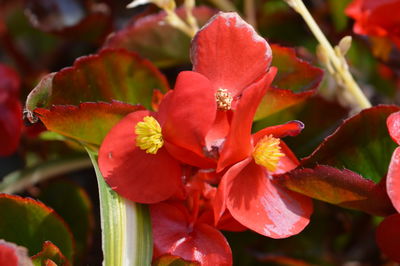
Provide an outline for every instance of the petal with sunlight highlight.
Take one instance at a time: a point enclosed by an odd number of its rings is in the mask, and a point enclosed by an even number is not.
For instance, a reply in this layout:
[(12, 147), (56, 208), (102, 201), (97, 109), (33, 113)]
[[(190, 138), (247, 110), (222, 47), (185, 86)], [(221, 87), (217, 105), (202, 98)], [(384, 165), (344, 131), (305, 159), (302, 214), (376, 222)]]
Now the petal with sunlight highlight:
[(390, 163), (387, 176), (386, 185), (387, 192), (392, 202), (392, 203), (398, 212), (400, 212), (400, 147), (398, 147), (393, 153)]
[(271, 49), (267, 42), (257, 34), (252, 26), (248, 24), (235, 13), (219, 13), (210, 20), (197, 34), (192, 42), (191, 53), (191, 58), (193, 65), (193, 70), (206, 76), (216, 87), (226, 89), (234, 96), (240, 94), (241, 91), (267, 71), (272, 59), (272, 54)]
[(159, 202), (168, 198), (179, 188), (180, 184), (181, 170), (179, 162), (174, 159), (169, 155), (164, 147), (160, 148), (156, 154), (150, 154), (136, 146), (136, 141), (135, 126), (138, 122), (142, 121), (144, 117), (149, 115), (149, 111), (139, 111), (130, 114), (113, 127), (102, 143), (99, 153), (99, 164), (100, 170), (111, 188), (124, 197), (135, 202), (144, 203), (154, 203)]
[(397, 112), (393, 113), (388, 117), (386, 122), (388, 127), (389, 133), (391, 137), (396, 143), (400, 145), (400, 112)]
[(251, 161), (248, 165), (241, 170), (236, 176), (234, 172), (228, 171), (224, 177), (227, 178), (226, 204), (232, 215), (235, 219), (245, 226), (263, 235), (273, 238), (285, 238), (299, 233), (307, 226), (313, 207), (311, 199), (291, 191), (285, 189), (272, 183), (268, 176), (265, 169)]
[(274, 67), (258, 81), (249, 86), (243, 93), (237, 105), (237, 107), (234, 111), (230, 129), (222, 149), (218, 163), (217, 171), (220, 171), (224, 168), (232, 164), (242, 160), (248, 156), (252, 149), (251, 142), (251, 131), (253, 119), (258, 105), (267, 89), (271, 83), (276, 73), (276, 69)]
[(202, 154), (205, 143), (205, 137), (214, 122), (216, 114), (216, 108), (215, 91), (212, 87), (208, 79), (199, 73), (188, 71), (179, 73), (174, 90), (168, 97), (168, 103), (164, 105), (160, 105), (159, 113), (165, 117), (165, 121), (162, 126), (163, 128), (163, 135), (166, 140), (171, 143), (182, 148), (192, 151), (198, 154)]
[(165, 254), (169, 254), (183, 258), (185, 260), (198, 262), (203, 266), (213, 266), (218, 265), (225, 266), (232, 265), (232, 254), (228, 243), (224, 236), (216, 229), (208, 224), (200, 223), (195, 223), (191, 225), (189, 220), (190, 218), (189, 214), (183, 205), (174, 205), (165, 203), (162, 203), (149, 206), (152, 220), (154, 245), (154, 258), (157, 258)]

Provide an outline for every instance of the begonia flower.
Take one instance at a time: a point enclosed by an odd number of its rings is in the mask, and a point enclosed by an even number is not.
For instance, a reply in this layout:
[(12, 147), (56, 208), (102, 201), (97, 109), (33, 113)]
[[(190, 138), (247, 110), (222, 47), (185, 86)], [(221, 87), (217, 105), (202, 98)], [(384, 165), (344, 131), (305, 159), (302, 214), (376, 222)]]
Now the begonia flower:
[(400, 17), (397, 15), (400, 11), (400, 1), (396, 0), (353, 0), (347, 8), (345, 12), (349, 16), (355, 19), (354, 32), (358, 34), (368, 35), (391, 40), (400, 48)]
[(232, 257), (231, 250), (227, 241), (220, 231), (214, 227), (195, 218), (183, 204), (176, 202), (169, 202), (150, 205), (150, 212), (152, 219), (152, 226), (154, 246), (153, 256), (155, 260), (162, 255), (169, 254), (180, 257), (186, 260), (198, 262), (203, 266), (226, 265), (232, 265)]
[[(222, 151), (221, 158), (227, 161), (230, 157), (224, 154), (234, 154), (237, 148), (248, 155), (242, 160), (236, 163), (226, 171), (219, 185), (214, 208), (216, 223), (227, 208), (237, 221), (248, 228), (271, 238), (284, 238), (299, 233), (309, 222), (309, 218), (312, 212), (312, 202), (310, 198), (288, 190), (273, 183), (271, 176), (275, 174), (281, 174), (291, 170), (298, 166), (299, 162), (295, 156), (280, 138), (297, 135), (303, 128), (303, 124), (297, 120), (285, 124), (266, 128), (252, 135), (249, 130), (240, 134), (234, 133), (227, 137), (227, 142), (236, 144), (228, 146)], [(240, 127), (246, 128), (246, 126), (240, 126), (239, 120), (232, 122), (234, 130)]]
[[(266, 40), (259, 36), (250, 24), (248, 24), (235, 13), (224, 13), (220, 12), (211, 19), (196, 35), (193, 40), (191, 48), (191, 58), (193, 65), (193, 71), (200, 73), (210, 81), (217, 103), (216, 118), (213, 126), (207, 136), (207, 151), (206, 155), (211, 156), (218, 157), (218, 152), (222, 146), (227, 135), (230, 129), (230, 123), (245, 90), (269, 87), (276, 73), (276, 69), (270, 67), (272, 59), (272, 51)], [(253, 119), (252, 114), (242, 119)]]
[[(130, 114), (113, 127), (104, 140), (99, 150), (99, 167), (108, 184), (121, 195), (133, 201), (143, 203), (154, 203), (167, 199), (179, 190), (182, 185), (181, 179), (182, 175), (181, 162), (177, 158), (187, 159), (201, 166), (208, 167), (206, 158), (202, 158), (200, 155), (205, 144), (205, 136), (214, 121), (216, 105), (214, 95), (208, 89), (210, 82), (198, 73), (188, 71), (180, 73), (177, 79), (175, 89), (167, 94), (161, 103), (157, 112), (143, 111), (134, 112)], [(174, 156), (170, 156), (171, 150)]]
[(28, 255), (28, 250), (24, 247), (18, 246), (13, 243), (7, 242), (3, 240), (0, 240), (0, 265), (17, 266), (23, 265), (26, 266), (30, 266), (34, 264), (32, 262)]

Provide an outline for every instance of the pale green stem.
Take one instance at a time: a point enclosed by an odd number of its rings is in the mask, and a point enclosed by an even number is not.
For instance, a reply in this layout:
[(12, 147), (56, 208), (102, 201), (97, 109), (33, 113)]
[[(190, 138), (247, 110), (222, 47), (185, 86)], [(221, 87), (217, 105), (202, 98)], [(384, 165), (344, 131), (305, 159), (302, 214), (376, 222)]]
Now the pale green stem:
[(255, 0), (245, 0), (244, 3), (244, 12), (246, 16), (246, 21), (250, 24), (255, 28), (257, 27), (256, 14)]
[(80, 155), (72, 158), (67, 158), (52, 160), (30, 168), (13, 172), (4, 177), (3, 181), (0, 184), (0, 192), (5, 193), (11, 194), (23, 192), (27, 188), (36, 184), (40, 182), (65, 173), (79, 170), (91, 167), (90, 161), (86, 155)]
[(91, 151), (87, 150), (94, 166), (97, 178), (99, 188), (100, 208), (102, 234), (103, 266), (132, 266), (151, 265), (152, 253), (153, 246), (152, 241), (151, 222), (147, 205), (136, 204), (121, 197), (106, 184), (97, 164), (97, 154)]
[(322, 47), (325, 51), (335, 71), (336, 71), (337, 77), (341, 79), (339, 82), (342, 82), (344, 87), (352, 96), (354, 100), (354, 103), (356, 103), (360, 109), (363, 109), (371, 107), (371, 104), (358, 85), (355, 81), (348, 69), (347, 63), (345, 62), (344, 58), (339, 58), (335, 51), (319, 27), (305, 6), (302, 0), (285, 0), (295, 11), (301, 15), (307, 24), (311, 31)]

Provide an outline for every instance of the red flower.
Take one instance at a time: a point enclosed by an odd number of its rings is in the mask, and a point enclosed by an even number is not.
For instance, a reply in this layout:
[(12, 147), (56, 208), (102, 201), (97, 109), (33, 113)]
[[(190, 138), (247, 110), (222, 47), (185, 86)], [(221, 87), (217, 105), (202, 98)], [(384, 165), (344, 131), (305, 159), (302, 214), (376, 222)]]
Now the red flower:
[(0, 148), (0, 156), (8, 156), (15, 152), (19, 144), (22, 128), (22, 107), (19, 98), (19, 94), (20, 80), (18, 74), (12, 69), (4, 65), (0, 65)]
[(346, 8), (346, 14), (355, 19), (354, 32), (361, 34), (387, 38), (391, 40), (400, 48), (400, 17), (397, 15), (400, 11), (400, 1), (396, 0), (355, 0)]
[(0, 240), (0, 265), (16, 266), (20, 265), (24, 265), (28, 266), (33, 265), (33, 264), (29, 258), (27, 249), (23, 247), (15, 245), (14, 243), (10, 243), (3, 240)]
[(178, 256), (186, 260), (199, 262), (201, 266), (232, 265), (232, 254), (228, 243), (223, 235), (215, 227), (196, 219), (195, 220), (184, 205), (179, 203), (160, 203), (158, 204), (150, 205), (150, 209), (153, 231), (154, 248), (153, 257), (156, 259), (161, 256), (167, 254)]
[[(207, 136), (206, 156), (217, 158), (220, 150), (230, 129), (230, 122), (236, 114), (238, 104), (242, 99), (243, 92), (247, 90), (256, 90), (269, 87), (276, 72), (275, 68), (270, 69), (270, 65), (272, 60), (272, 51), (266, 40), (260, 37), (255, 31), (252, 26), (248, 24), (235, 13), (224, 13), (220, 12), (211, 19), (196, 35), (192, 43), (191, 50), (191, 58), (193, 65), (193, 71), (197, 72), (203, 75), (210, 81), (211, 85), (210, 89), (215, 96), (217, 102), (216, 117), (214, 124)], [(250, 112), (247, 116), (244, 116), (240, 119), (252, 120), (254, 116)], [(249, 109), (256, 108), (257, 104), (249, 103)]]
[[(309, 198), (288, 190), (273, 183), (270, 177), (274, 174), (281, 174), (293, 169), (299, 164), (290, 149), (278, 138), (297, 135), (303, 129), (303, 123), (295, 121), (286, 124), (267, 128), (250, 136), (250, 130), (241, 134), (233, 133), (227, 138), (227, 143), (235, 143), (235, 145), (225, 146), (221, 156), (225, 163), (231, 162), (236, 149), (247, 155), (243, 160), (238, 162), (228, 169), (224, 175), (218, 188), (214, 209), (216, 222), (227, 208), (236, 220), (245, 226), (263, 235), (274, 238), (284, 238), (299, 233), (308, 224), (312, 209), (312, 202)], [(232, 128), (237, 130), (240, 126), (240, 120), (232, 122)], [(246, 129), (246, 124), (241, 126)]]
[[(395, 214), (385, 218), (383, 222), (378, 227), (376, 233), (376, 239), (379, 247), (388, 257), (400, 263), (400, 255), (397, 248), (400, 246), (400, 214)], [(400, 212), (400, 147), (397, 147), (393, 153), (389, 166), (386, 182), (386, 187), (388, 195), (397, 211)], [(387, 125), (391, 138), (398, 144), (400, 144), (400, 111), (392, 114), (387, 118)]]
[(194, 72), (181, 72), (177, 79), (175, 89), (167, 94), (161, 103), (158, 112), (138, 111), (130, 114), (121, 121), (108, 133), (101, 146), (99, 153), (99, 167), (107, 182), (113, 189), (123, 196), (133, 201), (143, 203), (154, 203), (167, 199), (182, 187), (181, 175), (182, 177), (181, 162), (176, 159), (189, 160), (196, 165), (207, 167), (208, 160), (200, 156), (205, 143), (205, 136), (213, 121), (216, 105), (213, 93), (208, 93), (209, 81), (199, 74)]

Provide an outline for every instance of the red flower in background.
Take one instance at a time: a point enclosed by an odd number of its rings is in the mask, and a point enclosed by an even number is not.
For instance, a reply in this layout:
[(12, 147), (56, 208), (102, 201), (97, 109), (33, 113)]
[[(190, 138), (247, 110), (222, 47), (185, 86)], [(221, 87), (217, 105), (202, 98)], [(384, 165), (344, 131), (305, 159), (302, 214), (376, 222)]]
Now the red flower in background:
[(0, 148), (0, 156), (8, 156), (15, 152), (19, 144), (22, 130), (22, 107), (19, 99), (20, 79), (18, 74), (12, 69), (4, 65), (0, 65)]
[(398, 16), (400, 9), (400, 0), (355, 0), (346, 8), (346, 14), (354, 19), (355, 19), (354, 29), (354, 33), (387, 38), (394, 42), (400, 48), (400, 16)]
[(23, 247), (15, 245), (14, 243), (7, 242), (3, 240), (0, 240), (0, 265), (17, 266), (21, 265), (28, 266), (33, 265), (30, 258), (29, 258), (27, 249)]

